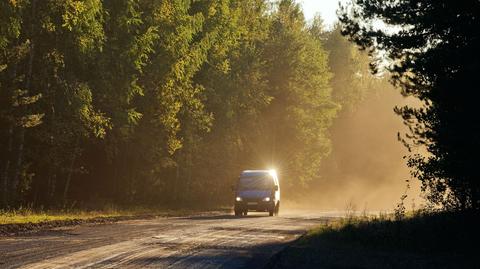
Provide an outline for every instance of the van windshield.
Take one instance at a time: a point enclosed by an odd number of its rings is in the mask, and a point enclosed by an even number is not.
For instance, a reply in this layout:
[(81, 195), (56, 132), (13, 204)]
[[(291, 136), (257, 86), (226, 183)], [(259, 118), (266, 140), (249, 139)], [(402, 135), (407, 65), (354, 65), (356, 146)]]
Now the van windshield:
[(238, 186), (238, 190), (242, 191), (249, 190), (272, 190), (274, 186), (273, 178), (269, 175), (257, 175), (255, 176), (245, 176), (240, 178)]

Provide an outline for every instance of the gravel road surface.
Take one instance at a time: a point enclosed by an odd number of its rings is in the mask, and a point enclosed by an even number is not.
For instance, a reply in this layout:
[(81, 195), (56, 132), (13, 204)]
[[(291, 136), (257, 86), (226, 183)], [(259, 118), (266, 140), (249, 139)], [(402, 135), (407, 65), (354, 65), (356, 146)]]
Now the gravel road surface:
[(326, 222), (332, 217), (327, 214), (304, 212), (290, 213), (275, 217), (270, 217), (265, 213), (251, 213), (245, 217), (236, 217), (224, 214), (170, 218), (158, 218), (146, 220), (133, 220), (101, 225), (83, 225), (53, 229), (22, 236), (0, 237), (0, 268), (262, 268), (275, 253), (300, 236), (309, 228)]

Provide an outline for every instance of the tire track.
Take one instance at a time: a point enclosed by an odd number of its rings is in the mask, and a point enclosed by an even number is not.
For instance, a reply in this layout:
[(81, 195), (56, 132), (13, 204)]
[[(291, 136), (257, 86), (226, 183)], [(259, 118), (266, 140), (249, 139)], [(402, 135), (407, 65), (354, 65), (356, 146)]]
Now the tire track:
[(292, 215), (284, 217), (265, 217), (260, 214), (240, 218), (224, 215), (171, 218), (162, 218), (137, 221), (130, 221), (94, 226), (81, 226), (64, 229), (56, 229), (36, 235), (0, 239), (0, 268), (30, 268), (34, 269), (51, 268), (227, 268), (259, 267), (286, 244), (304, 233), (309, 228), (327, 221), (326, 217), (310, 215)]

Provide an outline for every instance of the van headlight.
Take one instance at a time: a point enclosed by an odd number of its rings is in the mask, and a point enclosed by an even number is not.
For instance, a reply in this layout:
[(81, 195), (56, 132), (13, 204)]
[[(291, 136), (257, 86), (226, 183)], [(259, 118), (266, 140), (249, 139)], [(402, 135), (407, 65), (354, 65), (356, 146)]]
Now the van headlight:
[(270, 197), (267, 197), (262, 200), (265, 202), (269, 202), (271, 200)]
[(236, 201), (239, 202), (241, 202), (243, 199), (240, 197), (236, 197)]

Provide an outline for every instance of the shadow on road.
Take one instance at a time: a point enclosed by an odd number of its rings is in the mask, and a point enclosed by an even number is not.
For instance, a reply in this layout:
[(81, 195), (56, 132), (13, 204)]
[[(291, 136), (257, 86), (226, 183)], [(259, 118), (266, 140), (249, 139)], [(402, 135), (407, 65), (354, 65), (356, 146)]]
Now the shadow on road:
[(237, 216), (232, 215), (228, 214), (229, 215), (225, 214), (226, 215), (220, 215), (202, 216), (198, 216), (182, 217), (182, 219), (197, 220), (225, 220), (240, 219), (259, 218), (269, 217), (268, 214), (264, 215), (257, 215)]
[(183, 254), (171, 255), (166, 257), (152, 256), (144, 256), (133, 259), (129, 263), (134, 265), (149, 266), (184, 268), (188, 268), (198, 266), (202, 266), (218, 268), (262, 268), (268, 263), (269, 259), (275, 253), (286, 247), (287, 242), (277, 242), (255, 245), (256, 246), (248, 245), (238, 246), (222, 245), (204, 245), (192, 252)]

